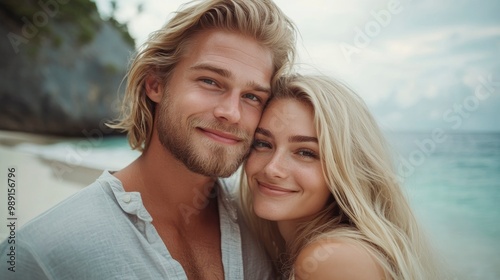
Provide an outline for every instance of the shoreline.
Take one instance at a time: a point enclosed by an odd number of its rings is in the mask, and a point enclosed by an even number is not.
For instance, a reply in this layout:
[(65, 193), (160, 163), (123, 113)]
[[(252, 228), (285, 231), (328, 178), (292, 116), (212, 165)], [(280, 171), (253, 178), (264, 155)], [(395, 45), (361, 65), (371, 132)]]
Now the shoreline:
[[(0, 131), (0, 182), (4, 185), (0, 187), (0, 218), (6, 222), (8, 218), (16, 218), (16, 230), (34, 218), (96, 180), (103, 171), (103, 169), (80, 165), (72, 165), (60, 160), (49, 158), (40, 153), (35, 153), (20, 149), (18, 145), (25, 144), (31, 144), (43, 146), (68, 141), (68, 138), (62, 138), (24, 133), (5, 131)], [(11, 167), (15, 168), (15, 181), (10, 181), (14, 186), (15, 192), (9, 192), (8, 178)], [(0, 227), (0, 241), (9, 236), (9, 227)], [(10, 195), (14, 209), (13, 215), (9, 215), (7, 200)]]

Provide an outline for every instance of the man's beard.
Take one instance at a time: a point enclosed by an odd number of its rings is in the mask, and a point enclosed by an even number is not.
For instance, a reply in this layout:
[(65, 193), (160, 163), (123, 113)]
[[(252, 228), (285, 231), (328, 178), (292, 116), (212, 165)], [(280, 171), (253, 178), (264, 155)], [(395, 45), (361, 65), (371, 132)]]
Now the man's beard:
[[(168, 96), (164, 96), (161, 102), (161, 106), (156, 107), (160, 110), (158, 115), (157, 126), (160, 143), (177, 159), (183, 163), (188, 169), (196, 173), (211, 177), (227, 177), (233, 174), (237, 170), (248, 154), (252, 139), (252, 135), (249, 135), (244, 131), (234, 126), (229, 126), (216, 120), (205, 120), (198, 118), (192, 117), (183, 123), (181, 118), (175, 116), (171, 107)], [(240, 144), (232, 145), (217, 143), (213, 140), (196, 135), (196, 127), (207, 129), (205, 128), (226, 132), (243, 139)], [(166, 91), (165, 95), (169, 95)]]

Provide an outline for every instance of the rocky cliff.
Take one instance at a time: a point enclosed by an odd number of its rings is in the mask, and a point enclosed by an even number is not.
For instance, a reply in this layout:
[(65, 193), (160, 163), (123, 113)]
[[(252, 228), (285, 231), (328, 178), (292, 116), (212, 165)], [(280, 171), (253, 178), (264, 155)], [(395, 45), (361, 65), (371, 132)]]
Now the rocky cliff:
[(87, 0), (3, 0), (0, 4), (0, 77), (0, 129), (69, 136), (84, 136), (86, 131), (97, 129), (112, 134), (103, 124), (117, 116), (117, 98), (123, 93), (124, 85), (120, 86), (126, 71), (127, 65), (135, 44), (124, 26), (112, 19), (102, 20), (93, 1)]

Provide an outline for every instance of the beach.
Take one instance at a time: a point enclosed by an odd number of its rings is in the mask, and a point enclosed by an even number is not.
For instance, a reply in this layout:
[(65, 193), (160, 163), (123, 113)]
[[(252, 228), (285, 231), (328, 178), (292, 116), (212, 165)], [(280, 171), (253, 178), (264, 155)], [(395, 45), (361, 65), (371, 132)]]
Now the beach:
[[(0, 131), (0, 181), (3, 186), (0, 185), (0, 218), (2, 222), (7, 224), (15, 220), (16, 230), (35, 217), (81, 189), (93, 181), (102, 173), (103, 169), (79, 165), (72, 165), (60, 160), (55, 160), (29, 149), (23, 149), (23, 145), (38, 146), (47, 146), (66, 141), (68, 139), (13, 132)], [(11, 206), (13, 206), (13, 212), (9, 211), (7, 203), (9, 194), (8, 178), (10, 173), (14, 173), (15, 177), (10, 176), (16, 193), (11, 192)], [(10, 230), (5, 226), (0, 226), (0, 241), (8, 236)]]

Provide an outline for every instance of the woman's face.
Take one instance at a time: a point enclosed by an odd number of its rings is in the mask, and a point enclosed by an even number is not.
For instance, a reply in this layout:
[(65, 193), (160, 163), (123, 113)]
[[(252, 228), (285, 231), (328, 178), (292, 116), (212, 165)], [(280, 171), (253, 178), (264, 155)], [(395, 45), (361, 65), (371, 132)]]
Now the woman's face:
[(313, 120), (313, 109), (309, 104), (293, 99), (278, 99), (271, 102), (264, 113), (256, 131), (253, 146), (245, 167), (250, 189), (254, 197), (253, 205), (256, 215), (264, 219), (275, 221), (303, 221), (322, 210), (331, 194), (323, 176), (319, 152), (318, 138)]

